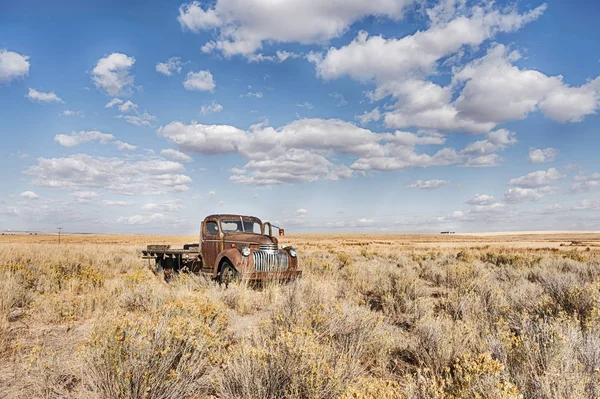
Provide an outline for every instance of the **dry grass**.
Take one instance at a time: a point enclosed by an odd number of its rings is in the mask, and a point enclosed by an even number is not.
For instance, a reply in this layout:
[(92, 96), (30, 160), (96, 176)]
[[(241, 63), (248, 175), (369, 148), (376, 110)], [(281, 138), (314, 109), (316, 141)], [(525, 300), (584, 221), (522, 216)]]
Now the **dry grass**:
[(572, 241), (593, 242), (596, 236), (570, 238), (564, 234), (560, 237), (539, 237), (535, 250), (511, 244), (516, 238), (507, 239), (499, 246), (497, 237), (476, 238), (425, 236), (286, 236), (283, 241), (300, 249), (304, 279), (288, 285), (270, 284), (259, 289), (239, 282), (226, 289), (200, 276), (182, 275), (169, 285), (154, 275), (139, 255), (138, 247), (151, 242), (168, 242), (175, 245), (194, 241), (193, 237), (68, 236), (61, 246), (48, 243), (47, 236), (1, 236), (0, 249), (0, 397), (15, 398), (393, 398), (536, 398), (600, 398), (600, 254), (594, 246), (559, 246)]

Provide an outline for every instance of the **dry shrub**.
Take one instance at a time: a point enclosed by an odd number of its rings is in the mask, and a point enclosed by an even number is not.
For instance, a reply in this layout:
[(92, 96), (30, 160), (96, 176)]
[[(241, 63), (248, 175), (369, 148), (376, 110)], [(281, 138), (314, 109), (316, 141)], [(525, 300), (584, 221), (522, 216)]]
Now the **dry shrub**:
[(226, 319), (222, 309), (206, 299), (194, 298), (185, 298), (181, 300), (170, 300), (162, 307), (150, 314), (123, 315), (115, 319), (107, 320), (95, 330), (86, 346), (85, 361), (87, 368), (87, 383), (102, 397), (137, 398), (160, 398), (189, 397), (205, 391), (208, 385), (208, 375), (213, 364), (219, 362), (219, 355), (227, 345), (226, 330)]
[(489, 353), (483, 353), (474, 355), (466, 354), (456, 357), (450, 366), (445, 369), (442, 374), (432, 373), (428, 369), (418, 371), (412, 382), (411, 386), (406, 390), (411, 391), (410, 398), (452, 399), (522, 399), (519, 389), (510, 381), (501, 363), (493, 359)]
[(367, 377), (362, 377), (351, 383), (340, 397), (339, 399), (402, 399), (406, 397), (404, 394), (405, 389), (396, 381), (387, 379)]

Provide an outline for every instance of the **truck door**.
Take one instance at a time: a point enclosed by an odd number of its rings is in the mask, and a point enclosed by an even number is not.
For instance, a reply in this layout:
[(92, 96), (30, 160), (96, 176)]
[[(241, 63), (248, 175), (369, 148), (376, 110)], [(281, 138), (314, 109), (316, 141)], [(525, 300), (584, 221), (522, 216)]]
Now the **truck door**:
[(203, 229), (202, 242), (203, 269), (205, 268), (211, 270), (214, 268), (216, 259), (218, 255), (222, 250), (222, 240), (220, 237), (220, 232), (218, 224), (216, 220), (209, 220), (204, 223)]

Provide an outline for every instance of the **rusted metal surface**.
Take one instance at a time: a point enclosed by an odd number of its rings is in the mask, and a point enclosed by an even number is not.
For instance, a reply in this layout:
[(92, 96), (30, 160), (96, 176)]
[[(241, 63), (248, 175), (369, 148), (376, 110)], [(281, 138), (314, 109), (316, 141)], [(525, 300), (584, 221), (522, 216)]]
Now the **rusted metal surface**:
[(157, 271), (163, 270), (167, 279), (174, 273), (185, 271), (208, 274), (217, 279), (223, 279), (221, 272), (224, 265), (231, 265), (237, 277), (253, 280), (271, 280), (275, 279), (288, 280), (300, 277), (302, 273), (298, 268), (298, 259), (294, 249), (290, 247), (280, 248), (277, 238), (273, 236), (273, 226), (278, 229), (281, 236), (283, 229), (272, 225), (268, 222), (263, 223), (258, 217), (229, 214), (208, 215), (201, 224), (199, 238), (200, 244), (186, 244), (184, 249), (172, 248), (167, 245), (149, 245), (142, 253), (144, 259), (155, 259)]

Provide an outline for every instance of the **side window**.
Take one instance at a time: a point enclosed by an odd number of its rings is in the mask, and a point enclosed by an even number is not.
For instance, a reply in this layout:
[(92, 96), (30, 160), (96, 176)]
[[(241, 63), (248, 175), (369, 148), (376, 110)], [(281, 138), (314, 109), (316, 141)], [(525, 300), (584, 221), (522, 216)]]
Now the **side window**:
[(206, 233), (209, 235), (217, 235), (219, 232), (217, 223), (213, 221), (210, 221), (206, 222)]

